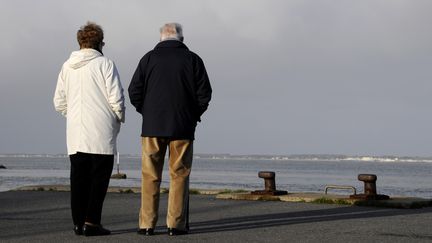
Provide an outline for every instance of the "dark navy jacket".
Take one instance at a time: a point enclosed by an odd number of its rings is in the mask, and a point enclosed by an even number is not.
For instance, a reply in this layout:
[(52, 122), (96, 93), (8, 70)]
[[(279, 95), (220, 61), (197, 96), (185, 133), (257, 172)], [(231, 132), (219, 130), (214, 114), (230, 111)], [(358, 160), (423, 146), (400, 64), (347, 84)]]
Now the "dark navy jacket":
[(142, 131), (141, 136), (150, 137), (165, 137), (179, 139), (194, 139), (195, 127), (201, 116), (207, 109), (211, 96), (212, 91), (208, 76), (202, 59), (196, 54), (190, 51), (184, 43), (174, 40), (168, 40), (158, 43), (154, 49), (146, 54), (140, 61), (131, 81), (128, 89), (131, 102), (138, 112), (142, 114)]

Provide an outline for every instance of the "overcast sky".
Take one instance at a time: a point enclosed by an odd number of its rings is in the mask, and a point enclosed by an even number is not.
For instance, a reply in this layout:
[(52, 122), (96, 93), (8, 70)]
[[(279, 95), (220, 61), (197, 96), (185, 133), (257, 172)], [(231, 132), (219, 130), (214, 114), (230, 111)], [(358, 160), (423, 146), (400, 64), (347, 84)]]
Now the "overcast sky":
[(0, 9), (0, 72), (0, 153), (66, 153), (65, 119), (54, 110), (52, 99), (59, 70), (72, 51), (77, 50), (76, 31), (90, 19), (105, 28), (105, 43), (104, 54), (116, 63), (125, 92), (127, 107), (126, 119), (119, 136), (119, 149), (121, 153), (139, 154), (141, 120), (130, 104), (127, 91), (130, 80), (140, 58), (157, 44), (159, 37), (159, 27), (167, 22), (179, 22), (184, 26), (185, 43), (204, 60), (213, 88), (213, 98), (197, 129), (195, 153), (267, 154), (331, 154), (432, 156), (432, 30), (432, 0), (350, 0), (242, 1), (219, 0), (215, 1), (114, 1), (4, 0)]

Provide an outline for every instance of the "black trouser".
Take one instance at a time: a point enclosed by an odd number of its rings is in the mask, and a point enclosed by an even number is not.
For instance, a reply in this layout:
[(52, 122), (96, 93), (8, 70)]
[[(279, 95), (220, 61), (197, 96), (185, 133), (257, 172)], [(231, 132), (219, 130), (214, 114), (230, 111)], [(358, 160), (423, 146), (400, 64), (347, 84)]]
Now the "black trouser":
[(71, 166), (70, 182), (71, 184), (71, 208), (74, 225), (83, 225), (85, 221), (94, 224), (100, 224), (103, 204), (113, 167), (114, 159), (114, 155), (109, 155), (91, 154), (79, 152), (70, 156)]

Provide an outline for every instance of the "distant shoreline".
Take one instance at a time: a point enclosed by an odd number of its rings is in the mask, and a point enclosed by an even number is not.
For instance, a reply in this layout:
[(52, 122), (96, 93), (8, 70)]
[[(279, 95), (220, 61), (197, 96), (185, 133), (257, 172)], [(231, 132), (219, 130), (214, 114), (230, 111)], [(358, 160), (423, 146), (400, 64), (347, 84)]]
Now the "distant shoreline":
[[(360, 155), (331, 155), (321, 154), (313, 155), (315, 154), (295, 155), (242, 155), (220, 154), (194, 154), (194, 159), (225, 160), (229, 159), (232, 160), (260, 160), (283, 161), (329, 161), (333, 162), (344, 161), (376, 162), (383, 162), (426, 163), (432, 163), (432, 157), (408, 156), (382, 156)], [(0, 154), (0, 158), (66, 158), (69, 156), (65, 154)], [(140, 158), (142, 155), (128, 154), (120, 154), (120, 158)]]

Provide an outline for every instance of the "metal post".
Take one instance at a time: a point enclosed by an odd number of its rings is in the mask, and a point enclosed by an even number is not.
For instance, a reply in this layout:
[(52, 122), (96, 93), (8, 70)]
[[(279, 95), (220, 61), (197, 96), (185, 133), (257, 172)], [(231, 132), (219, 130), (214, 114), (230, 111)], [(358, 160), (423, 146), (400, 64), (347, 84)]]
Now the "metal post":
[(269, 171), (260, 171), (258, 174), (259, 178), (263, 178), (264, 180), (265, 188), (264, 190), (260, 190), (252, 191), (251, 194), (256, 195), (273, 195), (271, 196), (280, 195), (285, 195), (289, 193), (286, 191), (284, 191), (276, 190), (275, 176), (275, 172)]
[(186, 196), (187, 194), (186, 209), (186, 220), (185, 227), (188, 232), (190, 228), (189, 225), (189, 211), (190, 207), (189, 205), (190, 197), (189, 184), (189, 180), (188, 178), (187, 185), (187, 192)]
[(117, 174), (120, 174), (119, 169), (119, 152), (117, 152)]
[(350, 198), (354, 199), (373, 200), (382, 200), (389, 199), (388, 195), (377, 194), (376, 184), (377, 178), (377, 176), (373, 174), (359, 174), (358, 176), (358, 180), (364, 182), (364, 194), (350, 195)]

